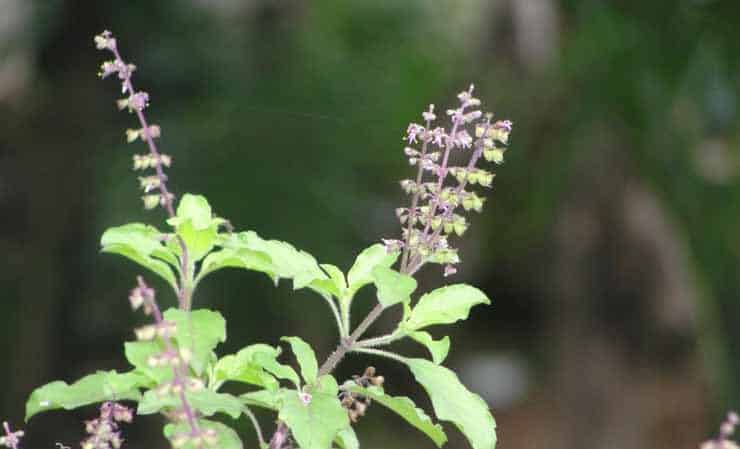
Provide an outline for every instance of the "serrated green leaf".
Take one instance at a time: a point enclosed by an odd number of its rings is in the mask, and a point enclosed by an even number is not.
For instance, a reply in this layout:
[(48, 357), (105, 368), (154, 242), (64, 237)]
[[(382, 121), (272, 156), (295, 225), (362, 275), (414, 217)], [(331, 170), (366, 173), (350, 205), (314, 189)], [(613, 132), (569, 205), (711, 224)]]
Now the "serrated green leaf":
[[(223, 393), (219, 393), (206, 389), (193, 392), (187, 392), (186, 397), (191, 407), (198, 411), (204, 416), (211, 416), (217, 413), (224, 413), (236, 419), (241, 415), (242, 409), (242, 402), (236, 397), (230, 394)], [(171, 394), (163, 396), (159, 396), (154, 390), (148, 390), (143, 396), (139, 404), (137, 412), (140, 415), (146, 415), (156, 413), (166, 408), (174, 409), (178, 409), (182, 407), (180, 396)]]
[(391, 267), (395, 262), (399, 256), (400, 252), (394, 252), (388, 253), (383, 245), (379, 244), (375, 244), (362, 251), (357, 257), (347, 276), (348, 290), (348, 295), (353, 296), (359, 289), (368, 284), (373, 282), (372, 270), (379, 266), (387, 268)]
[(448, 440), (442, 428), (439, 424), (435, 424), (431, 419), (423, 410), (417, 407), (412, 400), (406, 397), (395, 397), (385, 394), (382, 388), (374, 386), (364, 388), (356, 384), (347, 388), (349, 391), (363, 395), (373, 400), (396, 413), (410, 424), (427, 435), (439, 448)]
[(214, 370), (214, 381), (218, 384), (227, 381), (238, 381), (260, 386), (272, 391), (277, 391), (279, 385), (278, 381), (261, 366), (254, 361), (254, 354), (258, 352), (265, 352), (276, 357), (279, 352), (274, 348), (270, 346), (262, 344), (256, 344), (244, 348), (236, 354), (222, 357), (216, 364)]
[(308, 404), (304, 403), (296, 390), (283, 390), (281, 400), (281, 405), (278, 417), (287, 424), (291, 431), (293, 436), (301, 449), (329, 449), (333, 440), (335, 439), (339, 432), (349, 426), (349, 420), (347, 412), (342, 406), (336, 395), (331, 395), (320, 391), (316, 391), (312, 393)]
[[(243, 445), (237, 434), (234, 430), (222, 423), (203, 419), (197, 420), (200, 431), (207, 430), (215, 430), (217, 437), (217, 443), (212, 446), (221, 449), (243, 449)], [(187, 422), (183, 422), (178, 424), (167, 424), (164, 428), (164, 436), (172, 441), (173, 446), (179, 435), (188, 435), (193, 431)], [(180, 449), (201, 449), (205, 446), (201, 443), (195, 444), (191, 441), (185, 440), (183, 445), (177, 447)]]
[(434, 340), (428, 332), (422, 331), (415, 331), (408, 334), (412, 339), (425, 346), (426, 346), (432, 356), (434, 363), (441, 364), (448, 355), (450, 347), (450, 340), (448, 336), (446, 336), (439, 340)]
[(177, 291), (176, 277), (171, 266), (178, 267), (178, 262), (176, 256), (162, 241), (162, 232), (151, 226), (140, 223), (132, 223), (107, 229), (101, 237), (101, 251), (121, 255), (154, 272), (165, 280)]
[(259, 391), (251, 392), (240, 395), (239, 397), (242, 402), (250, 406), (255, 406), (277, 411), (280, 406), (280, 400), (282, 393), (278, 391), (260, 390)]
[(495, 421), (485, 401), (479, 396), (471, 392), (461, 384), (456, 374), (449, 369), (424, 359), (407, 359), (407, 363), (415, 378), (424, 388), (430, 397), (438, 419), (453, 422), (456, 426), (466, 437), (474, 449), (494, 449), (496, 445)]
[(359, 442), (357, 438), (356, 434), (353, 428), (349, 426), (338, 433), (335, 439), (335, 443), (342, 449), (359, 449)]
[(136, 371), (144, 375), (148, 378), (155, 384), (160, 384), (172, 379), (173, 373), (171, 367), (151, 367), (148, 363), (149, 358), (154, 355), (161, 353), (164, 349), (163, 345), (157, 341), (137, 341), (135, 342), (126, 342), (124, 346), (125, 357), (136, 369)]
[(114, 371), (99, 371), (94, 374), (86, 376), (70, 385), (62, 381), (52, 382), (34, 390), (26, 404), (26, 421), (38, 413), (56, 409), (72, 410), (83, 406), (110, 400), (132, 400), (137, 401), (142, 397), (138, 389), (146, 384), (147, 379), (138, 373), (132, 372), (120, 374)]
[(490, 304), (490, 300), (481, 290), (465, 284), (454, 284), (437, 289), (422, 296), (412, 310), (402, 327), (407, 330), (418, 330), (428, 326), (439, 324), (449, 324), (467, 318), (472, 307), (478, 304)]
[(174, 338), (180, 348), (185, 348), (191, 352), (190, 366), (199, 377), (203, 372), (209, 361), (212, 352), (218, 344), (226, 340), (226, 322), (220, 313), (205, 309), (186, 311), (178, 309), (170, 309), (164, 312), (164, 319), (176, 323), (177, 328)]
[(282, 337), (281, 340), (288, 342), (291, 346), (292, 350), (296, 357), (301, 370), (301, 373), (304, 379), (307, 384), (313, 384), (317, 381), (318, 367), (318, 363), (314, 351), (305, 341), (298, 337)]
[(266, 254), (270, 257), (272, 264), (270, 271), (256, 270), (264, 272), (276, 281), (282, 278), (288, 278), (293, 280), (294, 289), (300, 289), (308, 286), (316, 280), (328, 279), (328, 277), (321, 269), (313, 256), (304, 251), (298, 250), (288, 243), (276, 240), (264, 240), (252, 231), (230, 234), (222, 240), (222, 246), (229, 248), (245, 248)]
[(410, 302), (410, 296), (417, 287), (417, 283), (415, 279), (407, 275), (382, 266), (376, 266), (372, 271), (372, 276), (378, 292), (377, 299), (385, 308), (401, 302)]

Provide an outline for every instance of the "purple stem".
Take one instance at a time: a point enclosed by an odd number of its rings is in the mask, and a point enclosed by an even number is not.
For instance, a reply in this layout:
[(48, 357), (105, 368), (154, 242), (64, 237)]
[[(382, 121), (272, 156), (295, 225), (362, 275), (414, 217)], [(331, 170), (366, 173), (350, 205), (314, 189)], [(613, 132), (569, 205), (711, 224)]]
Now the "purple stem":
[[(175, 214), (172, 202), (172, 198), (166, 186), (167, 177), (163, 172), (160, 154), (154, 141), (149, 132), (149, 127), (143, 109), (134, 108), (142, 129), (142, 133), (148, 145), (150, 153), (153, 157), (155, 164), (155, 170), (159, 181), (159, 189), (164, 201), (166, 210), (170, 218), (176, 215)], [(124, 77), (123, 81), (124, 91), (128, 91), (131, 96), (136, 92), (131, 81), (131, 70), (123, 71)], [(110, 48), (119, 64), (123, 67), (128, 67), (121, 57), (117, 47), (117, 42)]]
[[(195, 414), (187, 399), (185, 392), (187, 387), (185, 379), (188, 374), (184, 371), (186, 365), (180, 364), (172, 367), (174, 378), (173, 384), (180, 386), (179, 398), (188, 423), (191, 428), (191, 436), (200, 436), (200, 429), (196, 419)], [(144, 294), (145, 299), (152, 310), (155, 321), (158, 325), (162, 324), (164, 320), (160, 309), (153, 295)], [(175, 355), (176, 351), (169, 337), (161, 337), (165, 347), (166, 351)], [(137, 279), (139, 286), (142, 292), (153, 291), (144, 283), (143, 279), (140, 275)]]

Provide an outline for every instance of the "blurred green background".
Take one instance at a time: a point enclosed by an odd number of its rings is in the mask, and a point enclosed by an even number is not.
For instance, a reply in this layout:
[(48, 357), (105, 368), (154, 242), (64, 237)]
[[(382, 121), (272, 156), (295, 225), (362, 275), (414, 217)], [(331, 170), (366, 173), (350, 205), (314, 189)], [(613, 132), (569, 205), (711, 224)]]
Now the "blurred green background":
[[(115, 111), (116, 82), (96, 79), (97, 66), (106, 56), (93, 49), (92, 36), (108, 27), (117, 35), (124, 57), (139, 65), (135, 84), (152, 95), (149, 117), (163, 128), (162, 148), (174, 156), (170, 185), (176, 191), (206, 194), (218, 214), (265, 237), (282, 239), (346, 270), (362, 247), (400, 233), (392, 210), (406, 201), (396, 182), (411, 172), (402, 153), (404, 129), (432, 102), (444, 109), (472, 81), (487, 109), (515, 122), (512, 144), (483, 211), (461, 243), (463, 263), (453, 281), (477, 284), (494, 300), (491, 308), (476, 308), (467, 324), (449, 331), (454, 345), (447, 363), (460, 371), (463, 380), (486, 399), (498, 420), (500, 449), (694, 448), (714, 430), (725, 409), (740, 406), (740, 120), (738, 116), (740, 53), (740, 3), (735, 0), (170, 0), (164, 1), (0, 0), (0, 274), (1, 416), (20, 427), (26, 397), (33, 388), (54, 379), (73, 380), (90, 371), (125, 367), (121, 347), (141, 318), (129, 311), (126, 296), (140, 270), (121, 258), (97, 253), (102, 230), (133, 220), (161, 224), (162, 212), (142, 212), (130, 155), (143, 149), (124, 144), (124, 129), (135, 126), (134, 117)], [(304, 335), (324, 358), (334, 346), (333, 321), (320, 298), (307, 292), (292, 293), (289, 282), (274, 288), (264, 275), (230, 270), (210, 277), (199, 292), (195, 306), (221, 309), (229, 322), (227, 352), (257, 341), (275, 344), (280, 335)], [(377, 406), (357, 427), (365, 448), (433, 448), (432, 443)], [(26, 448), (49, 448), (57, 441), (75, 447), (83, 432), (80, 421), (96, 414), (91, 408), (72, 413), (52, 413), (34, 418), (27, 426)], [(340, 379), (362, 371), (371, 362), (386, 376), (388, 392), (411, 395), (429, 405), (400, 366), (354, 356), (339, 368)], [(157, 417), (145, 417), (126, 433), (131, 448), (166, 448)], [(442, 283), (437, 268), (421, 272), (421, 292)], [(451, 448), (467, 447), (450, 425)], [(249, 427), (241, 424), (247, 447), (257, 447)], [(397, 312), (388, 312), (376, 329), (392, 326)], [(372, 299), (367, 293), (358, 309), (370, 309)]]

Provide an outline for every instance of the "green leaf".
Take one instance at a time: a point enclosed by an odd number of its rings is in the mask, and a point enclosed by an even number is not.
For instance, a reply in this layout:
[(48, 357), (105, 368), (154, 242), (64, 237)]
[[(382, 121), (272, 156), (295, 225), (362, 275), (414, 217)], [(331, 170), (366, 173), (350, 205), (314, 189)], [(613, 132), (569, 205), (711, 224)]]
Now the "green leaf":
[(256, 270), (264, 272), (277, 281), (281, 278), (288, 278), (293, 279), (294, 289), (300, 289), (310, 285), (313, 281), (318, 280), (328, 279), (327, 275), (320, 268), (314, 257), (304, 251), (298, 250), (288, 243), (276, 240), (264, 240), (252, 231), (232, 234), (223, 239), (222, 246), (229, 248), (245, 248), (267, 254), (272, 261), (270, 271), (261, 269)]
[[(221, 423), (209, 420), (199, 419), (197, 422), (201, 431), (208, 430), (212, 430), (216, 432), (217, 440), (213, 447), (220, 449), (243, 449), (243, 445), (236, 432), (229, 427)], [(188, 435), (193, 431), (187, 422), (183, 422), (178, 424), (167, 424), (164, 428), (164, 434), (171, 442), (173, 446), (179, 449), (201, 449), (205, 447), (202, 443), (194, 444), (194, 442), (184, 439), (182, 444), (178, 445), (178, 437)]]
[(281, 340), (286, 341), (291, 345), (292, 350), (296, 356), (298, 363), (300, 367), (302, 376), (307, 384), (313, 384), (317, 381), (318, 367), (318, 363), (314, 351), (305, 341), (298, 337), (282, 337)]
[(396, 413), (413, 426), (430, 437), (439, 448), (448, 440), (441, 426), (432, 422), (431, 418), (421, 409), (416, 407), (413, 401), (406, 397), (395, 397), (385, 394), (382, 388), (374, 386), (368, 387), (367, 389), (355, 384), (346, 389), (353, 392), (360, 394), (373, 400)]
[(336, 395), (328, 394), (322, 391), (315, 391), (311, 394), (310, 401), (306, 405), (295, 390), (283, 390), (281, 397), (281, 405), (278, 417), (288, 425), (296, 441), (301, 449), (329, 449), (332, 442), (341, 431), (349, 426), (349, 420), (347, 412), (342, 406)]
[(417, 283), (415, 279), (407, 275), (382, 266), (376, 266), (372, 271), (373, 280), (378, 290), (377, 299), (385, 308), (400, 302), (410, 302), (410, 296), (417, 287)]
[(121, 226), (107, 229), (101, 238), (102, 252), (122, 255), (157, 274), (164, 279), (177, 291), (177, 284), (171, 265), (177, 268), (178, 262), (175, 254), (162, 242), (162, 238), (165, 234), (151, 226), (139, 223), (131, 223)]
[(267, 390), (260, 390), (258, 391), (246, 393), (239, 396), (240, 400), (244, 403), (251, 406), (255, 406), (277, 411), (280, 406), (280, 398), (282, 394), (281, 392), (275, 392)]
[(287, 365), (280, 364), (276, 359), (280, 352), (277, 348), (274, 353), (271, 354), (266, 352), (256, 352), (252, 359), (256, 364), (280, 379), (290, 380), (297, 388), (300, 388), (300, 379), (294, 369)]
[(149, 358), (154, 355), (159, 354), (165, 349), (159, 341), (137, 341), (135, 342), (126, 342), (124, 346), (124, 350), (126, 358), (136, 369), (136, 371), (141, 373), (153, 382), (153, 384), (161, 384), (172, 379), (173, 373), (171, 367), (151, 367), (148, 362)]
[(254, 354), (258, 352), (264, 352), (275, 357), (280, 353), (274, 348), (270, 346), (262, 344), (256, 344), (244, 348), (236, 354), (224, 356), (216, 364), (214, 370), (214, 381), (219, 384), (225, 381), (237, 381), (259, 386), (263, 387), (271, 391), (277, 391), (279, 385), (278, 381), (254, 360)]
[(441, 420), (453, 422), (466, 437), (474, 449), (494, 449), (496, 444), (495, 422), (487, 405), (481, 397), (471, 392), (461, 384), (456, 374), (449, 369), (424, 359), (407, 359), (407, 363), (416, 379), (424, 388), (430, 397), (437, 417)]
[(99, 371), (94, 374), (86, 376), (70, 385), (62, 381), (52, 382), (34, 390), (26, 404), (26, 421), (38, 413), (56, 409), (63, 409), (70, 410), (87, 405), (110, 400), (132, 400), (137, 401), (142, 397), (138, 388), (146, 384), (146, 378), (134, 372), (120, 374), (114, 371)]
[(191, 352), (190, 365), (198, 376), (202, 374), (209, 361), (212, 352), (218, 343), (226, 341), (226, 322), (220, 313), (205, 309), (187, 311), (176, 309), (170, 309), (164, 312), (164, 319), (176, 322), (177, 330), (174, 338), (180, 348), (185, 348)]
[[(212, 210), (205, 197), (200, 195), (186, 194), (181, 199), (178, 206), (176, 216), (167, 220), (168, 224), (175, 227), (177, 235), (181, 237), (184, 242), (188, 252), (188, 262), (193, 263), (203, 258), (215, 245), (217, 238), (219, 225), (224, 220), (213, 217)], [(177, 249), (180, 245), (173, 245)]]
[(349, 426), (338, 433), (335, 439), (335, 443), (342, 449), (359, 449), (359, 442), (357, 438), (356, 434), (353, 428)]
[(217, 230), (218, 226), (215, 224), (209, 228), (201, 230), (196, 229), (191, 220), (187, 220), (176, 227), (177, 235), (181, 237), (188, 252), (188, 262), (193, 263), (200, 260), (214, 248), (218, 232)]
[(434, 340), (428, 332), (422, 331), (417, 331), (407, 334), (413, 339), (419, 343), (427, 347), (435, 364), (441, 364), (448, 355), (450, 347), (450, 340), (448, 336), (446, 336), (439, 340)]
[(185, 193), (181, 199), (177, 207), (176, 216), (168, 220), (168, 223), (174, 226), (177, 226), (188, 220), (192, 223), (195, 230), (203, 230), (212, 226), (214, 220), (211, 208), (207, 200), (204, 196)]
[(226, 267), (239, 268), (262, 272), (269, 272), (272, 268), (271, 258), (264, 253), (244, 248), (222, 248), (224, 249), (212, 252), (206, 256), (202, 263), (196, 282), (213, 272)]
[(478, 304), (490, 304), (490, 300), (481, 290), (465, 284), (455, 284), (437, 289), (422, 296), (418, 302), (413, 308), (408, 318), (402, 325), (405, 330), (417, 330), (431, 325), (442, 324), (449, 324), (467, 318), (472, 307)]
[[(236, 419), (241, 415), (242, 409), (242, 402), (236, 397), (230, 394), (218, 393), (208, 389), (203, 389), (198, 391), (186, 393), (186, 397), (190, 406), (205, 416), (211, 416), (217, 413), (224, 413)], [(139, 404), (137, 413), (141, 415), (146, 415), (156, 413), (165, 408), (174, 408), (178, 409), (183, 406), (179, 395), (169, 394), (162, 397), (153, 390), (148, 390), (144, 395)]]
[(326, 290), (327, 290), (336, 297), (340, 298), (344, 295), (347, 288), (347, 283), (344, 274), (339, 268), (334, 265), (328, 264), (321, 264), (320, 267), (329, 275), (330, 279), (320, 281)]
[(396, 252), (388, 253), (382, 244), (375, 244), (362, 251), (357, 257), (347, 276), (348, 288), (348, 292), (349, 296), (353, 296), (359, 289), (368, 284), (373, 282), (372, 270), (378, 266), (389, 268), (395, 263), (400, 253)]

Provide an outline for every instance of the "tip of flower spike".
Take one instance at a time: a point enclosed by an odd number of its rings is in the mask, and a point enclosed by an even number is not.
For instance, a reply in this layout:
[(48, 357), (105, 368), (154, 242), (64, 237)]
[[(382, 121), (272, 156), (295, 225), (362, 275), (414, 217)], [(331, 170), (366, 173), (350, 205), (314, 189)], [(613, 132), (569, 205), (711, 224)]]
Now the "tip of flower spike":
[(110, 31), (106, 30), (101, 33), (97, 35), (93, 38), (95, 46), (99, 50), (111, 50), (115, 49), (116, 42), (112, 35)]

